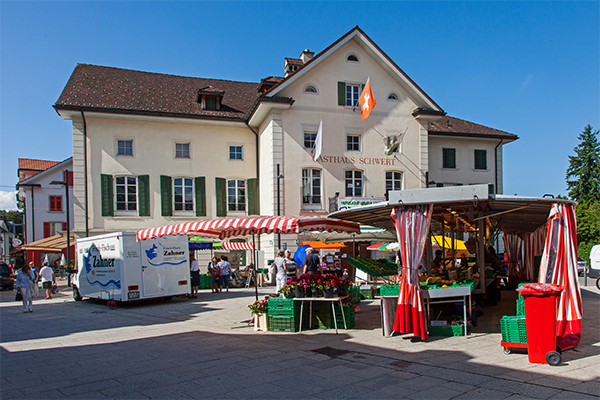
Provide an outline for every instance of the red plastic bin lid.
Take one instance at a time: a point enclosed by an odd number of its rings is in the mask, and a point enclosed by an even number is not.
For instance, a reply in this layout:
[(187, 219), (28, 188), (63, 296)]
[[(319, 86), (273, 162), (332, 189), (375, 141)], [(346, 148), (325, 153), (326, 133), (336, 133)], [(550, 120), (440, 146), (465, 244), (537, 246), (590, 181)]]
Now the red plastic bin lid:
[(547, 283), (530, 283), (521, 286), (517, 288), (519, 294), (527, 296), (527, 295), (534, 296), (552, 295), (553, 294), (557, 295), (561, 293), (564, 289), (564, 287), (559, 285)]

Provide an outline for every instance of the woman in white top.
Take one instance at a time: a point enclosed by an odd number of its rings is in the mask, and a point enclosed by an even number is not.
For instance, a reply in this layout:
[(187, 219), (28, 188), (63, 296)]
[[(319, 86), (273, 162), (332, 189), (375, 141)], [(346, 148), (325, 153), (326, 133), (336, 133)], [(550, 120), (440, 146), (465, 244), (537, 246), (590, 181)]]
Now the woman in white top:
[(284, 258), (285, 254), (283, 250), (279, 250), (275, 259), (274, 262), (276, 266), (276, 292), (279, 293), (279, 290), (286, 284), (287, 280), (287, 275), (286, 273), (287, 269), (286, 262)]
[(199, 265), (193, 252), (190, 256), (190, 263), (191, 285), (191, 298), (197, 298), (198, 292), (198, 287), (200, 284), (200, 280)]
[(20, 290), (22, 296), (22, 300), (24, 313), (33, 312), (32, 305), (32, 294), (31, 290), (32, 278), (30, 274), (30, 270), (28, 265), (24, 265), (21, 270), (18, 274), (16, 280), (16, 284), (17, 290)]

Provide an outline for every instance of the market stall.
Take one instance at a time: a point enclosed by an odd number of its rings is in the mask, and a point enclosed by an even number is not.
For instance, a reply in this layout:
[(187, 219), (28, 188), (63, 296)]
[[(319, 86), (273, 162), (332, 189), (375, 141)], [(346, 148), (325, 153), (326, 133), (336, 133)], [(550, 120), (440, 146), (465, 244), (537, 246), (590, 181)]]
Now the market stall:
[[(548, 233), (538, 281), (564, 285), (565, 289), (559, 300), (559, 326), (565, 326), (563, 335), (571, 339), (577, 338), (580, 331), (581, 309), (579, 286), (575, 267), (573, 246), (568, 240), (576, 234), (573, 213), (575, 203), (565, 199), (521, 197), (490, 194), (487, 184), (467, 186), (409, 190), (390, 192), (388, 203), (335, 212), (329, 215), (398, 232), (399, 243), (405, 242), (410, 253), (407, 257), (410, 264), (404, 266), (413, 270), (412, 257), (422, 254), (426, 273), (431, 274), (433, 255), (430, 247), (426, 249), (424, 235), (417, 235), (409, 229), (403, 234), (390, 214), (403, 210), (413, 210), (419, 206), (427, 205), (431, 207), (431, 230), (444, 235), (449, 233), (453, 237), (458, 232), (471, 234), (476, 244), (476, 260), (473, 277), (477, 283), (473, 293), (487, 294), (495, 279), (486, 281), (486, 270), (489, 266), (486, 248), (495, 232), (518, 233), (527, 244), (514, 244), (515, 253), (520, 252), (520, 256), (512, 258), (518, 262), (513, 274), (531, 276), (531, 263), (532, 253), (539, 249), (539, 238), (543, 235), (537, 230), (553, 224), (557, 226), (555, 233)], [(414, 284), (410, 285), (414, 278), (408, 277), (405, 291), (399, 300), (396, 316), (398, 324), (393, 328), (397, 332), (410, 332), (422, 337), (426, 319), (422, 312), (422, 295)], [(422, 211), (417, 220), (421, 221), (427, 218), (426, 211)], [(556, 216), (561, 216), (561, 222), (556, 222)], [(421, 258), (417, 257), (417, 265)]]

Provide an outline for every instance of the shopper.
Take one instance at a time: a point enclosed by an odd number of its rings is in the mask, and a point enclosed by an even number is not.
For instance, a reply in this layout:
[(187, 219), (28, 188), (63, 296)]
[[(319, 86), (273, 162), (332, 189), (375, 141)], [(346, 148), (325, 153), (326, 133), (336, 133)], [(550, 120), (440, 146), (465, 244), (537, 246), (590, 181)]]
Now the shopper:
[(220, 290), (221, 292), (223, 288), (225, 288), (227, 293), (229, 291), (228, 286), (229, 288), (229, 280), (231, 272), (231, 266), (226, 255), (221, 255), (221, 260), (218, 264), (220, 271), (221, 276), (220, 283)]
[(219, 259), (215, 256), (209, 264), (208, 269), (209, 267), (209, 272), (211, 276), (211, 285), (212, 293), (218, 293), (219, 291), (220, 277), (220, 270), (218, 265)]
[(296, 262), (293, 258), (291, 253), (290, 250), (286, 250), (285, 253), (285, 263), (287, 267), (287, 269), (286, 274), (288, 278), (296, 276), (297, 272), (297, 266)]
[(28, 265), (24, 265), (21, 270), (17, 275), (16, 284), (17, 290), (20, 290), (22, 297), (22, 301), (24, 313), (33, 312), (32, 305), (32, 293), (31, 289), (32, 279)]
[(322, 274), (323, 272), (318, 255), (316, 254), (316, 250), (312, 248), (307, 249), (307, 254), (304, 261), (304, 269), (303, 273), (307, 274), (313, 274), (320, 273)]
[(32, 297), (39, 297), (39, 290), (38, 286), (39, 276), (39, 272), (35, 265), (33, 261), (32, 260), (29, 264), (32, 278), (32, 286), (31, 284), (32, 292)]
[(279, 250), (273, 263), (275, 264), (276, 268), (276, 292), (279, 293), (280, 289), (286, 284), (287, 280), (287, 269), (285, 257), (285, 253), (283, 250)]
[(199, 265), (192, 252), (190, 255), (190, 264), (191, 286), (191, 298), (197, 298), (198, 292), (198, 287), (200, 284), (200, 280)]
[(46, 299), (52, 299), (52, 290), (53, 286), (56, 282), (54, 272), (50, 266), (49, 268), (48, 262), (45, 261), (42, 268), (39, 273), (41, 277), (42, 284), (42, 288), (46, 291)]

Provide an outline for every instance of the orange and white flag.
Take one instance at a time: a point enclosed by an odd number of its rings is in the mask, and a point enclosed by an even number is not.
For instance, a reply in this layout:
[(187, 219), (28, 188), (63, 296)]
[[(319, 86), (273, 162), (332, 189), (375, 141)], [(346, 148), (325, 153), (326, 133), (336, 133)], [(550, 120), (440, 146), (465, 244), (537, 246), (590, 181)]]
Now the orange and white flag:
[(370, 84), (370, 78), (368, 78), (367, 82), (363, 91), (359, 99), (359, 102), (361, 106), (361, 114), (362, 120), (366, 119), (370, 114), (373, 109), (376, 105)]

